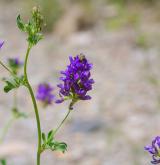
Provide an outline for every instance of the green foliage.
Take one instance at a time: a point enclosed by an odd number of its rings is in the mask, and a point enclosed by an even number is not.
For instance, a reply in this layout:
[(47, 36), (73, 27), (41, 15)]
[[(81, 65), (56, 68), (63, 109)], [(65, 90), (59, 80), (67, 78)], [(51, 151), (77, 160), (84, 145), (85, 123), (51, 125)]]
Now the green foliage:
[(59, 19), (61, 16), (63, 12), (62, 6), (61, 5), (59, 1), (60, 0), (34, 0), (36, 1), (30, 0), (28, 0), (24, 3), (27, 3), (29, 9), (33, 6), (40, 6), (42, 14), (43, 14), (45, 20), (46, 26), (44, 30), (48, 32), (52, 31), (54, 28), (56, 23)]
[(42, 134), (42, 138), (43, 142), (42, 147), (42, 152), (47, 149), (49, 149), (53, 151), (59, 151), (63, 153), (65, 153), (67, 149), (67, 144), (63, 142), (56, 141), (54, 138), (54, 133), (56, 133), (52, 130), (48, 133), (47, 137), (43, 132)]
[(25, 26), (24, 22), (22, 22), (20, 15), (18, 15), (17, 20), (17, 25), (19, 29), (25, 32), (27, 31), (27, 23)]
[(24, 77), (23, 76), (19, 77), (15, 76), (10, 79), (4, 79), (4, 81), (6, 84), (4, 88), (4, 92), (8, 93), (10, 91), (13, 89), (15, 89), (21, 86), (26, 84), (25, 81)]
[(7, 163), (5, 159), (1, 159), (0, 161), (1, 165), (7, 165)]
[(38, 8), (36, 7), (34, 7), (32, 11), (32, 16), (30, 20), (29, 19), (28, 23), (24, 23), (21, 18), (20, 15), (18, 15), (17, 20), (17, 25), (20, 30), (27, 33), (28, 35), (27, 41), (29, 42), (30, 46), (36, 45), (43, 37), (43, 36), (40, 32), (42, 28), (43, 22), (43, 18)]

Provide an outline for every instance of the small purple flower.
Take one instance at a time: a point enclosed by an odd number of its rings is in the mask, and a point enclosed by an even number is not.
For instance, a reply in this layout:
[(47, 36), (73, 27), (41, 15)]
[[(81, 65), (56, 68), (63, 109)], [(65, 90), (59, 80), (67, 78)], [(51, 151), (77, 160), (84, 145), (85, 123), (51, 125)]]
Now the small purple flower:
[(17, 58), (9, 58), (8, 60), (8, 64), (9, 66), (16, 75), (18, 71), (21, 66), (23, 66), (23, 62), (22, 62)]
[(4, 43), (4, 41), (0, 40), (0, 49), (1, 49)]
[(36, 98), (41, 101), (44, 105), (44, 106), (48, 105), (52, 103), (52, 100), (53, 102), (55, 97), (53, 93), (52, 94), (53, 90), (53, 87), (48, 83), (41, 83), (43, 84), (39, 84), (37, 91)]
[(149, 152), (152, 156), (153, 161), (152, 159), (151, 163), (154, 164), (159, 164), (160, 162), (160, 136), (158, 136), (154, 138), (152, 142), (152, 145), (146, 146), (145, 145), (144, 149)]
[(65, 71), (61, 71), (62, 77), (60, 77), (60, 79), (62, 82), (61, 84), (57, 85), (60, 89), (59, 94), (61, 98), (62, 99), (57, 100), (56, 103), (60, 103), (67, 99), (71, 99), (74, 103), (75, 102), (79, 100), (87, 100), (91, 99), (91, 96), (90, 96), (86, 93), (92, 89), (92, 85), (94, 82), (94, 81), (91, 77), (90, 79), (91, 75), (90, 71), (92, 68), (92, 64), (88, 62), (88, 61), (84, 55), (80, 54), (75, 57), (69, 57), (70, 63)]
[(17, 58), (9, 58), (8, 61), (9, 61), (13, 64), (17, 66), (21, 66), (23, 63)]

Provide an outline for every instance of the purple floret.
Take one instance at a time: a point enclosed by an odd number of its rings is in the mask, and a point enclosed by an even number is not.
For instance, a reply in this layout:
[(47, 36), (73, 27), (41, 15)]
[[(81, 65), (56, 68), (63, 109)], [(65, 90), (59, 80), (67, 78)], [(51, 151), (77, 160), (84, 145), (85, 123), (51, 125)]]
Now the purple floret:
[(36, 98), (43, 103), (45, 104), (43, 105), (48, 105), (52, 103), (54, 101), (55, 97), (53, 93), (53, 89), (54, 90), (52, 86), (50, 84), (46, 83), (41, 83), (43, 84), (39, 84), (37, 91), (37, 93)]
[(8, 62), (15, 66), (19, 67), (24, 64), (23, 63), (23, 62), (20, 61), (19, 58), (15, 57), (17, 58), (10, 58), (9, 57)]
[(13, 73), (17, 74), (19, 70), (23, 65), (23, 63), (18, 59), (20, 58), (9, 58), (8, 60), (8, 64), (11, 69), (12, 69)]
[(144, 149), (149, 152), (152, 156), (153, 161), (152, 159), (151, 163), (154, 164), (159, 164), (160, 162), (160, 136), (158, 136), (154, 138), (152, 142), (152, 145), (146, 146), (145, 145)]
[(0, 49), (1, 49), (4, 43), (4, 41), (0, 40)]
[(88, 62), (84, 55), (78, 55), (75, 57), (69, 57), (70, 63), (65, 71), (61, 71), (62, 77), (60, 77), (60, 79), (62, 82), (62, 83), (57, 85), (60, 89), (59, 94), (61, 98), (62, 99), (55, 101), (58, 103), (64, 102), (65, 98), (75, 100), (87, 100), (91, 99), (91, 96), (90, 96), (86, 93), (91, 90), (92, 90), (92, 85), (94, 82), (95, 81), (91, 78), (91, 74), (90, 71), (92, 68), (92, 64)]
[(21, 65), (21, 63), (18, 58), (15, 58), (14, 61), (16, 65)]

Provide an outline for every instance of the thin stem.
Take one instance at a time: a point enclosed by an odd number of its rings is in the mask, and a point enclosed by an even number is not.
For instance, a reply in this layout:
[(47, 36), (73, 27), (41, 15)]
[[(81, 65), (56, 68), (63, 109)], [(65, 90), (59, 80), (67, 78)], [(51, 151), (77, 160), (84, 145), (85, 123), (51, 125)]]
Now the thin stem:
[(11, 75), (15, 75), (14, 74), (2, 61), (0, 61), (0, 65), (4, 67)]
[(0, 143), (2, 143), (9, 129), (12, 125), (16, 118), (13, 116), (12, 116), (6, 124), (4, 128), (3, 129), (2, 133), (0, 137)]
[(41, 149), (41, 128), (40, 119), (38, 111), (38, 109), (35, 97), (31, 86), (28, 80), (27, 71), (27, 65), (29, 53), (31, 49), (31, 46), (28, 46), (28, 48), (26, 54), (24, 66), (24, 76), (26, 81), (26, 85), (28, 89), (31, 96), (32, 101), (34, 108), (36, 119), (37, 125), (38, 137), (38, 141), (37, 156), (37, 165), (40, 165), (40, 161)]
[(13, 96), (13, 100), (14, 98), (13, 103), (13, 108), (16, 108), (17, 110), (17, 90), (15, 90)]
[(62, 121), (59, 125), (54, 131), (54, 136), (56, 134), (63, 124), (69, 115), (72, 109), (70, 108), (69, 108), (67, 113), (63, 120)]

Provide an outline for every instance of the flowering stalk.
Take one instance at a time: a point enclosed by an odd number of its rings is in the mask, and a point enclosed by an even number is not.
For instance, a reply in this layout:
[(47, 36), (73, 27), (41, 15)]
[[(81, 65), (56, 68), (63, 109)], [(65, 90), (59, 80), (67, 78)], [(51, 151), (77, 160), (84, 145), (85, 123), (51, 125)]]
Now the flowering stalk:
[[(24, 64), (24, 76), (17, 76), (18, 63), (19, 64), (18, 60), (10, 60), (11, 67), (9, 68), (0, 61), (0, 65), (2, 65), (11, 75), (11, 79), (4, 79), (6, 84), (4, 90), (7, 94), (10, 90), (19, 88), (21, 86), (25, 86), (28, 90), (30, 94), (32, 101), (34, 109), (36, 120), (38, 136), (37, 155), (37, 165), (40, 165), (41, 154), (44, 150), (49, 149), (53, 151), (60, 151), (64, 153), (67, 149), (67, 145), (66, 143), (55, 140), (55, 136), (66, 120), (73, 109), (73, 105), (78, 101), (83, 100), (88, 100), (92, 98), (88, 93), (92, 88), (94, 81), (91, 77), (90, 71), (92, 68), (92, 64), (88, 62), (85, 56), (81, 54), (74, 57), (70, 57), (70, 64), (68, 65), (66, 70), (61, 72), (64, 76), (59, 79), (63, 81), (58, 86), (60, 89), (59, 94), (61, 99), (56, 100), (56, 103), (61, 103), (66, 100), (70, 100), (68, 111), (66, 115), (62, 121), (56, 129), (50, 131), (47, 136), (41, 130), (41, 124), (39, 114), (36, 98), (44, 104), (45, 106), (51, 104), (55, 97), (52, 92), (53, 88), (48, 83), (40, 84), (38, 88), (37, 94), (35, 99), (32, 87), (28, 79), (27, 68), (29, 55), (32, 47), (38, 43), (42, 39), (42, 35), (40, 32), (42, 28), (43, 19), (38, 9), (33, 7), (32, 16), (28, 23), (24, 23), (21, 19), (20, 14), (17, 18), (17, 24), (20, 30), (27, 33), (27, 39), (28, 45), (25, 57)], [(21, 115), (16, 108), (17, 106), (17, 97), (15, 94), (15, 106), (13, 109), (15, 116), (18, 117)], [(2, 47), (3, 43), (0, 43), (0, 48)], [(8, 129), (7, 125), (6, 131)], [(10, 126), (10, 121), (9, 124)]]
[(37, 155), (37, 165), (40, 165), (41, 146), (41, 126), (39, 114), (37, 105), (35, 97), (31, 86), (28, 79), (27, 71), (27, 67), (28, 59), (31, 48), (35, 45), (42, 39), (42, 35), (40, 32), (42, 28), (43, 21), (43, 17), (42, 17), (38, 8), (36, 7), (34, 7), (32, 11), (32, 16), (28, 23), (24, 23), (21, 19), (20, 14), (17, 18), (17, 22), (18, 28), (22, 31), (27, 33), (28, 34), (27, 38), (28, 44), (27, 50), (24, 63), (24, 75), (20, 81), (20, 84), (22, 84), (26, 86), (30, 94), (34, 108), (36, 118), (37, 126), (38, 138)]
[(61, 127), (62, 126), (69, 115), (72, 109), (68, 109), (68, 111), (66, 115), (58, 127), (55, 129), (54, 134), (55, 136), (56, 134)]
[(151, 145), (148, 145), (143, 148), (150, 153), (152, 157), (151, 163), (154, 164), (160, 164), (160, 136), (156, 136), (158, 137), (155, 137), (152, 141)]
[(72, 110), (71, 106), (69, 106), (68, 111), (64, 118), (60, 124), (58, 126), (53, 132), (54, 132), (54, 137), (58, 131), (64, 123), (73, 109)]
[(40, 83), (38, 86), (36, 95), (36, 99), (40, 101), (45, 109), (46, 105), (47, 106), (52, 104), (55, 99), (55, 95), (53, 93), (54, 88), (48, 83), (44, 82), (45, 83)]
[(62, 77), (60, 77), (61, 83), (57, 85), (60, 89), (59, 93), (60, 97), (61, 98), (57, 100), (56, 103), (61, 103), (66, 100), (72, 100), (72, 104), (71, 105), (80, 100), (89, 100), (92, 98), (86, 93), (92, 89), (92, 85), (94, 82), (94, 81), (91, 77), (90, 79), (91, 75), (90, 71), (92, 68), (92, 64), (88, 62), (88, 61), (84, 55), (82, 54), (81, 54), (74, 57), (69, 56), (70, 63), (65, 71), (61, 71)]
[[(35, 98), (32, 88), (28, 80), (27, 70), (27, 66), (28, 58), (32, 46), (36, 45), (41, 38), (42, 40), (42, 36), (39, 32), (41, 31), (42, 18), (38, 9), (39, 8), (34, 8), (32, 14), (32, 18), (29, 22), (28, 24), (23, 23), (19, 15), (17, 18), (17, 24), (20, 30), (21, 29), (23, 31), (28, 33), (28, 39), (27, 37), (28, 45), (28, 46), (25, 58), (24, 67), (24, 76), (20, 77), (17, 77), (15, 72), (13, 72), (4, 64), (0, 61), (0, 64), (13, 76), (13, 80), (12, 81), (8, 80), (6, 80), (6, 84), (7, 84), (4, 89), (5, 92), (9, 92), (11, 90), (15, 88), (17, 88), (21, 85), (22, 85), (26, 86), (30, 93), (34, 108), (36, 117), (37, 125), (38, 136), (38, 140), (37, 159), (37, 165), (40, 165), (41, 143), (41, 128), (40, 121), (37, 104)], [(11, 120), (4, 131), (5, 133), (8, 129), (8, 127), (9, 127), (12, 120)], [(2, 42), (0, 45), (0, 49), (3, 45), (3, 44)]]
[[(92, 98), (88, 95), (88, 90), (89, 92), (92, 88), (92, 84), (95, 82), (94, 81), (91, 77), (91, 75), (90, 71), (92, 68), (92, 64), (88, 62), (88, 61), (84, 55), (80, 54), (75, 57), (70, 57), (70, 64), (68, 65), (66, 70), (61, 72), (64, 76), (59, 79), (63, 82), (58, 85), (56, 85), (60, 88), (59, 93), (60, 99), (56, 99), (56, 103), (61, 103), (65, 101), (65, 100), (69, 100), (71, 101), (69, 105), (68, 111), (61, 123), (59, 124), (57, 128), (50, 131), (46, 137), (46, 133), (42, 133), (42, 138), (43, 142), (42, 146), (41, 151), (42, 152), (47, 149), (49, 149), (53, 151), (58, 150), (64, 153), (67, 149), (67, 144), (63, 142), (56, 141), (55, 138), (56, 133), (57, 133), (64, 123), (73, 109), (74, 104), (79, 101), (82, 100), (88, 100)], [(43, 93), (47, 96), (47, 92)]]
[(54, 151), (55, 150), (59, 150), (63, 152), (64, 153), (67, 149), (67, 144), (63, 142), (59, 142), (55, 141), (55, 136), (56, 134), (64, 123), (73, 109), (73, 106), (77, 101), (82, 100), (88, 100), (92, 98), (86, 93), (92, 89), (92, 85), (94, 82), (94, 81), (91, 77), (90, 79), (91, 74), (90, 71), (92, 67), (92, 64), (88, 62), (84, 55), (80, 54), (73, 58), (72, 57), (68, 58), (70, 59), (70, 63), (65, 71), (61, 71), (61, 74), (65, 75), (62, 77), (60, 77), (60, 80), (62, 80), (62, 83), (58, 85), (57, 85), (60, 89), (59, 93), (60, 97), (60, 99), (56, 100), (56, 103), (61, 103), (65, 101), (66, 100), (71, 100), (71, 102), (69, 105), (68, 111), (66, 115), (62, 121), (58, 126), (56, 129), (50, 131), (48, 134), (47, 139), (46, 136), (43, 132), (42, 135), (43, 143), (42, 148), (42, 152), (46, 149), (50, 149)]
[(41, 128), (40, 119), (38, 111), (38, 109), (35, 97), (31, 86), (28, 80), (27, 70), (27, 66), (28, 58), (31, 48), (31, 47), (29, 44), (28, 46), (25, 58), (24, 67), (24, 77), (26, 82), (26, 86), (28, 89), (31, 97), (35, 112), (37, 125), (38, 137), (38, 141), (37, 156), (37, 165), (40, 165), (40, 161), (41, 147)]
[(66, 100), (71, 100), (71, 102), (68, 109), (69, 109), (67, 114), (63, 120), (54, 132), (54, 136), (56, 134), (59, 129), (63, 124), (69, 115), (71, 111), (72, 109), (73, 111), (73, 106), (77, 101), (82, 100), (88, 100), (92, 98), (86, 93), (92, 89), (92, 85), (94, 82), (94, 80), (90, 78), (91, 74), (90, 71), (92, 67), (92, 64), (88, 62), (88, 61), (84, 55), (80, 54), (75, 57), (69, 57), (70, 63), (65, 71), (61, 71), (61, 74), (64, 76), (59, 79), (62, 80), (62, 83), (57, 85), (60, 89), (59, 93), (60, 97), (60, 99), (56, 100), (56, 103), (61, 103)]

